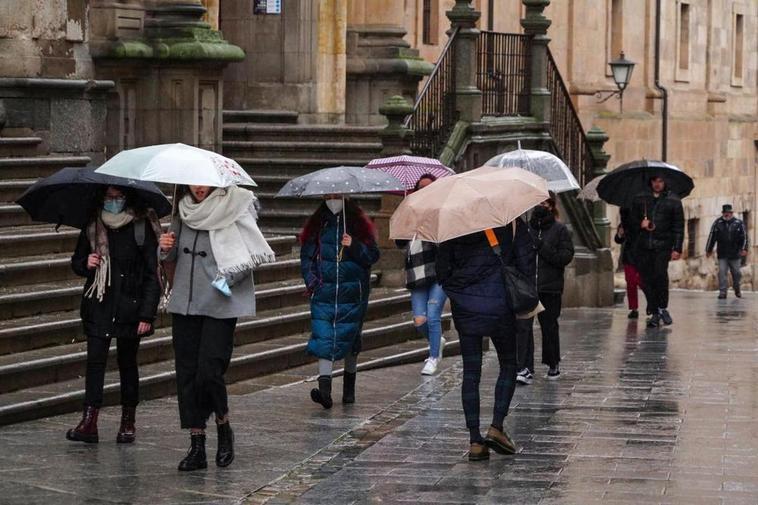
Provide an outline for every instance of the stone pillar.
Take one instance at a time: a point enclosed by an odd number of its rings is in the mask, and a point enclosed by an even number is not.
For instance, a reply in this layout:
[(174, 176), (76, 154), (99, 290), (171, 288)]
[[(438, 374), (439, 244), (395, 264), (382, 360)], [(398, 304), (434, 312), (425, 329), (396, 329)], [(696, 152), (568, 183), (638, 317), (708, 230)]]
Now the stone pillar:
[(347, 78), (346, 101), (346, 123), (367, 125), (381, 125), (385, 121), (379, 110), (387, 97), (398, 95), (414, 101), (418, 91), (418, 85), (422, 78), (432, 72), (434, 66), (420, 57), (418, 50), (412, 48), (404, 39), (406, 32), (404, 25), (405, 0), (383, 0), (379, 2), (368, 0), (351, 0), (349, 4), (347, 34)]
[[(587, 132), (587, 139), (592, 153), (593, 161), (593, 178), (601, 176), (607, 173), (607, 166), (610, 156), (603, 149), (604, 144), (608, 141), (609, 137), (601, 128), (595, 126)], [(602, 243), (602, 246), (606, 248), (610, 247), (610, 223), (606, 213), (606, 205), (603, 201), (592, 202), (592, 215), (594, 224)]]
[(532, 36), (532, 42), (530, 63), (531, 67), (530, 107), (531, 115), (539, 121), (548, 122), (551, 114), (550, 93), (547, 87), (547, 48), (550, 40), (546, 33), (552, 22), (544, 16), (544, 9), (550, 4), (550, 0), (521, 0), (526, 9), (524, 17), (521, 21), (521, 25), (524, 29), (524, 33)]
[(93, 2), (93, 35), (91, 45), (97, 77), (115, 80), (117, 89), (110, 101), (107, 123), (107, 155), (111, 156), (121, 150), (151, 144), (181, 142), (212, 150), (221, 150), (223, 89), (222, 71), (228, 63), (241, 60), (246, 56), (240, 48), (228, 43), (202, 19), (207, 12), (201, 0), (145, 0), (144, 4), (114, 4), (101, 0)]
[(480, 32), (475, 25), (482, 14), (472, 6), (471, 0), (456, 0), (455, 6), (446, 14), (451, 23), (451, 29), (447, 32), (451, 35), (454, 29), (458, 27), (458, 33), (454, 42), (455, 60), (456, 98), (456, 107), (458, 111), (460, 120), (470, 122), (478, 122), (482, 115), (482, 93), (477, 86), (477, 46)]
[[(404, 255), (389, 238), (389, 222), (392, 215), (402, 200), (402, 197), (393, 195), (383, 195), (380, 211), (374, 220), (378, 234), (378, 245), (382, 253), (378, 267), (383, 271), (382, 282), (382, 286), (400, 287), (404, 285)], [(385, 117), (388, 124), (380, 133), (383, 145), (382, 156), (387, 157), (411, 154), (410, 143), (413, 132), (404, 126), (404, 119), (413, 112), (413, 107), (404, 97), (396, 95), (387, 99), (378, 111)]]

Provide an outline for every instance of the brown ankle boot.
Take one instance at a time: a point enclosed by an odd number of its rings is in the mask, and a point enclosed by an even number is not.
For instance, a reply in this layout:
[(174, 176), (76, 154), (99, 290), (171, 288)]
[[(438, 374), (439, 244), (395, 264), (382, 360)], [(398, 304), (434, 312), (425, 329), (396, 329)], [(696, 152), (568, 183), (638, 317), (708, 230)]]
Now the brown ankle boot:
[(98, 443), (99, 439), (98, 436), (97, 421), (99, 409), (91, 406), (85, 406), (84, 409), (82, 419), (75, 429), (68, 430), (66, 437), (67, 439), (73, 441), (80, 441), (88, 443)]
[(136, 436), (135, 421), (136, 407), (132, 407), (122, 406), (122, 411), (121, 422), (116, 441), (119, 443), (134, 443)]

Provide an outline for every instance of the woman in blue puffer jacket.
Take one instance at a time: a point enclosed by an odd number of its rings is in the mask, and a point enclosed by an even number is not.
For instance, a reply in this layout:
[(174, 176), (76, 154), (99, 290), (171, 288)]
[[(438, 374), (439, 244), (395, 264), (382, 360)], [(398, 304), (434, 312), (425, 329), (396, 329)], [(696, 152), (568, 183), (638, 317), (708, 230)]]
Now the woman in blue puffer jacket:
[(307, 347), (309, 353), (319, 358), (319, 368), (318, 389), (311, 390), (311, 399), (328, 410), (332, 406), (331, 389), (333, 362), (341, 359), (345, 360), (342, 400), (344, 404), (354, 403), (357, 366), (357, 356), (361, 349), (361, 331), (369, 299), (371, 266), (378, 261), (379, 256), (373, 224), (353, 201), (330, 194), (307, 222), (300, 236), (301, 246), (301, 272), (311, 299), (312, 334)]

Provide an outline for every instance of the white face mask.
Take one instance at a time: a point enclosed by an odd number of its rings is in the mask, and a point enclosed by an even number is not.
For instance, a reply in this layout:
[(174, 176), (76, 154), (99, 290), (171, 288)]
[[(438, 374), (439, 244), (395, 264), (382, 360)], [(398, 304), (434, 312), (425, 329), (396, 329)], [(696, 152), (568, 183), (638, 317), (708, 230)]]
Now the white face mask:
[(339, 213), (343, 210), (343, 199), (330, 199), (325, 202), (327, 206), (331, 211), (335, 215)]

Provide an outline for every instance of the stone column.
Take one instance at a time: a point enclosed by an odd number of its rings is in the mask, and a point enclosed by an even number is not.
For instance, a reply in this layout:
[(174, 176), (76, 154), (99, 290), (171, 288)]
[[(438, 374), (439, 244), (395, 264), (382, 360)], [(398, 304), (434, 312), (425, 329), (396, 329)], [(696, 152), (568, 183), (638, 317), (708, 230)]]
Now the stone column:
[(480, 32), (475, 25), (482, 14), (472, 6), (471, 0), (456, 0), (455, 6), (446, 14), (451, 23), (451, 28), (447, 34), (451, 34), (458, 27), (458, 32), (454, 44), (455, 58), (456, 104), (460, 120), (470, 122), (478, 122), (482, 115), (482, 94), (477, 85), (477, 46)]
[[(587, 132), (587, 138), (592, 154), (594, 164), (593, 169), (593, 178), (601, 176), (607, 173), (607, 166), (610, 156), (603, 149), (604, 144), (608, 141), (609, 137), (601, 128), (595, 126)], [(610, 247), (610, 223), (606, 213), (606, 204), (600, 200), (592, 203), (592, 213), (594, 225), (601, 240), (602, 246), (606, 248)]]
[(550, 40), (546, 33), (552, 22), (544, 16), (544, 9), (550, 4), (550, 0), (521, 0), (526, 9), (525, 16), (521, 21), (521, 25), (524, 29), (524, 33), (532, 36), (531, 59), (530, 57), (531, 71), (530, 107), (531, 115), (539, 121), (548, 122), (551, 114), (550, 99), (550, 93), (547, 87), (547, 48)]
[(379, 113), (387, 118), (387, 125), (380, 133), (383, 146), (381, 155), (387, 157), (387, 156), (408, 155), (412, 154), (410, 146), (410, 141), (414, 133), (404, 125), (405, 118), (413, 112), (413, 106), (402, 96), (396, 95), (387, 99), (379, 109)]
[(412, 48), (404, 38), (406, 31), (404, 24), (405, 0), (351, 0), (349, 4), (347, 34), (347, 67), (346, 122), (356, 124), (379, 125), (384, 123), (384, 117), (378, 112), (385, 99), (391, 96), (400, 95), (414, 102), (422, 78), (432, 72), (434, 66), (420, 57), (418, 50)]

